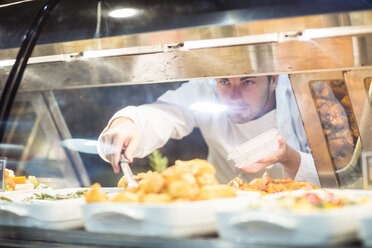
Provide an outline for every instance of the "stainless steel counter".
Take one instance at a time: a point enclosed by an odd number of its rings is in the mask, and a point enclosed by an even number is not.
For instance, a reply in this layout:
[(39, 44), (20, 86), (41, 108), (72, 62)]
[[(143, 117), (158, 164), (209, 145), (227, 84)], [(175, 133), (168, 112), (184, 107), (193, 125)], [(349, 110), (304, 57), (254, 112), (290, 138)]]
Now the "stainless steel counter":
[[(107, 234), (93, 233), (82, 230), (77, 230), (61, 231), (53, 230), (17, 227), (0, 226), (0, 247), (35, 247), (39, 248), (44, 247), (142, 247), (157, 247), (172, 248), (176, 247), (209, 248), (228, 248), (257, 247), (264, 248), (273, 246), (254, 245), (230, 242), (219, 239), (217, 235), (191, 238), (163, 238), (141, 237)], [(339, 247), (361, 247), (363, 246), (359, 243), (346, 244), (348, 245), (336, 246)]]

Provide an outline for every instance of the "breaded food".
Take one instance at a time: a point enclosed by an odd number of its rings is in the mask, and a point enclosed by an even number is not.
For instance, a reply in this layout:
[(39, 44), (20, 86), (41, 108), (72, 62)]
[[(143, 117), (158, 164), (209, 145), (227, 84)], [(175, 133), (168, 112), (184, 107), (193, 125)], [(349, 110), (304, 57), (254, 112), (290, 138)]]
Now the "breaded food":
[(139, 181), (139, 186), (143, 189), (145, 193), (159, 193), (165, 186), (165, 179), (161, 176), (159, 172), (153, 172), (155, 173), (148, 174), (143, 180)]
[(148, 193), (150, 194), (146, 194), (141, 197), (141, 202), (146, 203), (160, 203), (169, 202), (173, 199), (172, 198), (169, 194), (161, 193), (157, 194), (153, 193)]
[(90, 190), (85, 193), (84, 196), (87, 203), (100, 202), (108, 202), (110, 201), (106, 193), (103, 192), (99, 189), (101, 189), (101, 185), (98, 183), (96, 183), (92, 185)]
[[(149, 171), (145, 173), (140, 173), (134, 176), (139, 186), (134, 188), (126, 189), (127, 182), (124, 177), (119, 180), (118, 187), (124, 188), (124, 191), (118, 194), (111, 199), (112, 202), (136, 202), (151, 203), (176, 202), (201, 200), (205, 200), (236, 196), (236, 190), (232, 187), (225, 185), (220, 185), (215, 176), (216, 171), (213, 165), (209, 164), (206, 160), (198, 159), (187, 161), (177, 160), (173, 166), (169, 167), (160, 173)], [(100, 200), (105, 201), (110, 201), (110, 199), (103, 197), (104, 193), (98, 194), (97, 190), (100, 189), (96, 186), (92, 187), (91, 191), (96, 195), (89, 200), (94, 199), (93, 203)]]
[(110, 200), (113, 202), (138, 202), (140, 201), (140, 197), (139, 194), (134, 193), (129, 191), (123, 191), (116, 195)]
[(235, 197), (236, 195), (236, 189), (228, 185), (206, 185), (202, 187), (201, 188), (200, 193), (198, 196), (198, 200), (206, 200), (222, 198)]
[(268, 173), (266, 171), (261, 178), (254, 178), (250, 183), (245, 183), (242, 179), (238, 178), (234, 178), (228, 185), (230, 185), (240, 190), (247, 191), (256, 191), (262, 194), (268, 194), (286, 191), (297, 190), (302, 189), (306, 190), (315, 189), (319, 189), (319, 187), (313, 185), (307, 181), (302, 181), (298, 182), (293, 180), (289, 178), (283, 179), (271, 179)]

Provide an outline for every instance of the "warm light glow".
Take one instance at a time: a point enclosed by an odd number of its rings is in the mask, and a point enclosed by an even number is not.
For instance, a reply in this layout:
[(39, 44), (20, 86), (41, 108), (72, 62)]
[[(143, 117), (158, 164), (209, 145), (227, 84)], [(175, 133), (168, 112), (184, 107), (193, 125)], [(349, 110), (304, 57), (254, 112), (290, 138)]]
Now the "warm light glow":
[(123, 8), (121, 9), (114, 10), (110, 12), (109, 11), (109, 16), (113, 17), (114, 18), (126, 18), (131, 17), (137, 14), (138, 12), (138, 10), (131, 8)]
[(79, 152), (93, 154), (97, 154), (97, 151), (96, 146), (98, 142), (96, 140), (86, 139), (66, 139), (62, 141), (62, 145), (67, 148)]
[(228, 106), (220, 104), (211, 102), (197, 102), (199, 103), (195, 103), (190, 106), (190, 109), (197, 111), (204, 112), (208, 112), (213, 113), (226, 111), (227, 107)]
[(94, 140), (88, 140), (84, 142), (84, 145), (89, 146), (96, 146), (98, 143), (98, 141)]

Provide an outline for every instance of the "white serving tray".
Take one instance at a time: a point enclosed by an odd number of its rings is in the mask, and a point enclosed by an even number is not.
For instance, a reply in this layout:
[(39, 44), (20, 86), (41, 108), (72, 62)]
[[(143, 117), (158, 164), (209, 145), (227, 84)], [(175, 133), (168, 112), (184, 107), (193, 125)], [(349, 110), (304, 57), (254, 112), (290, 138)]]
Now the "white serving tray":
[(359, 230), (358, 232), (358, 236), (363, 245), (367, 247), (372, 247), (372, 215), (368, 216), (366, 216), (362, 218), (361, 217)]
[[(236, 242), (240, 242), (252, 244), (305, 246), (322, 245), (333, 245), (356, 240), (358, 231), (360, 224), (360, 217), (367, 215), (371, 212), (372, 204), (364, 204), (362, 205), (349, 206), (344, 208), (307, 214), (285, 211), (255, 210), (250, 210), (246, 208), (236, 209), (232, 211), (228, 210), (218, 211), (217, 215), (218, 229), (219, 235), (224, 239)], [(333, 192), (339, 192), (358, 195), (371, 196), (371, 192), (367, 191), (358, 191), (348, 190), (344, 191), (334, 190), (330, 190)], [(276, 197), (283, 193), (280, 193), (276, 195), (271, 196)], [(302, 193), (299, 190), (298, 194)]]
[[(67, 188), (65, 189), (44, 189), (21, 191), (1, 192), (0, 195), (13, 200), (13, 202), (0, 201), (0, 225), (34, 227), (52, 229), (74, 229), (83, 227), (82, 211), (82, 207), (85, 203), (85, 198), (79, 198), (59, 200), (33, 200), (29, 202), (22, 202), (22, 200), (33, 195), (35, 193), (47, 193), (51, 195), (72, 193), (83, 190), (89, 190), (89, 188)], [(103, 191), (111, 193), (112, 192), (118, 192), (122, 190), (118, 188), (102, 188)]]
[(251, 192), (251, 194), (246, 194), (233, 198), (228, 198), (212, 200), (189, 202), (161, 203), (162, 204), (134, 203), (91, 203), (83, 206), (84, 221), (84, 225), (87, 231), (104, 233), (127, 234), (125, 235), (164, 237), (184, 237), (208, 234), (213, 233), (217, 231), (216, 214), (216, 210), (227, 208), (231, 210), (241, 205), (245, 205), (252, 200), (259, 197), (259, 193)]

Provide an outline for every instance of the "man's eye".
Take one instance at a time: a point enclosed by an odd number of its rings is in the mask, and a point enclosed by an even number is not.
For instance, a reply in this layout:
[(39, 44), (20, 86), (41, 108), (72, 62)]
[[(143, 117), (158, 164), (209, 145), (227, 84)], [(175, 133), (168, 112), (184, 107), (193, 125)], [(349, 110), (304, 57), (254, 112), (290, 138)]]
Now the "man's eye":
[(229, 80), (227, 80), (222, 79), (218, 81), (220, 82), (219, 83), (222, 85), (229, 85), (230, 84)]
[(249, 80), (244, 81), (242, 84), (245, 85), (252, 85), (256, 82)]

